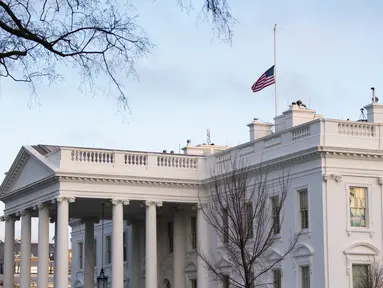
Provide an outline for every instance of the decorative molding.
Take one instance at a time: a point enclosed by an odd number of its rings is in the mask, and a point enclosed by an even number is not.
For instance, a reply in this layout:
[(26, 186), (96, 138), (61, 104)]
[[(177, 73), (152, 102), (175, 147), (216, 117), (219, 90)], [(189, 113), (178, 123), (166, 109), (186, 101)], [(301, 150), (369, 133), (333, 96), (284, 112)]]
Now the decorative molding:
[(158, 207), (162, 207), (163, 206), (163, 202), (161, 201), (157, 202), (156, 203), (157, 208)]
[(112, 205), (116, 205), (122, 203), (122, 200), (116, 199), (111, 199), (110, 202)]
[(323, 179), (326, 183), (328, 180), (332, 180), (338, 183), (342, 181), (342, 177), (341, 175), (331, 174), (325, 174), (324, 176), (323, 174)]
[(381, 177), (380, 176), (377, 180), (378, 185), (382, 186), (383, 184), (383, 178)]
[(145, 206), (149, 207), (150, 206), (155, 204), (155, 202), (154, 201), (150, 201), (148, 200), (144, 202)]
[(131, 184), (141, 185), (164, 186), (168, 186), (183, 187), (192, 188), (199, 187), (203, 184), (199, 183), (182, 183), (174, 181), (164, 181), (152, 180), (130, 179), (123, 179), (111, 178), (101, 177), (69, 176), (65, 176), (61, 175), (56, 177), (58, 177), (60, 181), (69, 181), (94, 183), (103, 184), (124, 184), (122, 185)]
[(126, 206), (130, 204), (130, 200), (123, 200), (123, 205)]

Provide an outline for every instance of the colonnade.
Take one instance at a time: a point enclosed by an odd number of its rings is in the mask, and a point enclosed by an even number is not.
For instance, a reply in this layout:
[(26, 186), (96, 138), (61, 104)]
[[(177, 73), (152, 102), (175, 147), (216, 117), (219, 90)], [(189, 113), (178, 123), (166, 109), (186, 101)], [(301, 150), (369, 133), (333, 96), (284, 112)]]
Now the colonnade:
[[(31, 210), (25, 210), (15, 215), (4, 216), (5, 226), (4, 280), (4, 287), (13, 287), (14, 279), (14, 255), (15, 221), (21, 216), (21, 259), (20, 288), (30, 288), (31, 278)], [(69, 203), (75, 202), (74, 198), (57, 197), (53, 202), (57, 204), (57, 212), (55, 224), (55, 288), (68, 288), (69, 281), (68, 264), (68, 245)], [(157, 237), (157, 215), (156, 208), (162, 206), (162, 202), (150, 201), (145, 201), (146, 212), (145, 225), (146, 229), (145, 254), (145, 288), (158, 288)], [(123, 247), (123, 205), (129, 205), (129, 200), (119, 200), (111, 199), (112, 207), (112, 288), (119, 288), (124, 287), (124, 264), (123, 253), (117, 247)], [(48, 287), (49, 271), (48, 267), (49, 259), (49, 217), (48, 202), (32, 208), (38, 211), (39, 224), (38, 231), (38, 279), (37, 287)], [(185, 242), (181, 218), (176, 213), (174, 220), (173, 287), (184, 287), (184, 268)], [(85, 220), (84, 288), (94, 288), (94, 269), (95, 265), (94, 250), (94, 222)], [(199, 250), (207, 252), (208, 239), (206, 222), (202, 210), (197, 208), (197, 243)], [(208, 272), (201, 258), (197, 256), (197, 288), (208, 288)], [(140, 263), (140, 255), (138, 247), (140, 242), (139, 238), (140, 228), (133, 225), (132, 231), (133, 235), (133, 262)], [(139, 287), (139, 265), (134, 265), (131, 282), (134, 287)]]

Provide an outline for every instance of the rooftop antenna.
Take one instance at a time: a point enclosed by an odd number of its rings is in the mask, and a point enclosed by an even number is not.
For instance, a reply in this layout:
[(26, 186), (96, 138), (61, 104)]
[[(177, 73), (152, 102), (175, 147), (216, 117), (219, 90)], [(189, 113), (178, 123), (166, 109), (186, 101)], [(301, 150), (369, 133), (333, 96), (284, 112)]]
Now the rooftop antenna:
[(376, 95), (375, 92), (375, 88), (373, 87), (371, 87), (372, 95), (372, 103), (378, 103), (379, 99)]
[(211, 137), (210, 130), (208, 127), (207, 132), (207, 141), (206, 142), (209, 146), (211, 143), (211, 139), (210, 135)]

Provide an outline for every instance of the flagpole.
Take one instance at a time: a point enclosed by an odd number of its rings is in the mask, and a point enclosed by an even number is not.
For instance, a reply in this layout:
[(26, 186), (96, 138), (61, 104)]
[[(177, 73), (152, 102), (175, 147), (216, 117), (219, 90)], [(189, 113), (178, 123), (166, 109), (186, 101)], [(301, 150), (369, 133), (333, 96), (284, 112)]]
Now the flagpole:
[(278, 115), (278, 106), (277, 89), (277, 84), (276, 69), (277, 65), (276, 67), (276, 30), (277, 24), (275, 24), (274, 27), (274, 75), (275, 85), (274, 83), (275, 91), (275, 117), (279, 116)]

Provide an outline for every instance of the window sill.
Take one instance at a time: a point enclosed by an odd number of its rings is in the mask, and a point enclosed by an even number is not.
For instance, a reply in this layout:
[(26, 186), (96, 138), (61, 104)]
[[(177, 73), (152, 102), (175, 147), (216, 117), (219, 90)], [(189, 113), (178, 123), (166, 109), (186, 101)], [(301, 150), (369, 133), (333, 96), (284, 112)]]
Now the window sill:
[(301, 231), (297, 231), (295, 234), (296, 236), (301, 235), (307, 235), (310, 239), (311, 237), (311, 229), (309, 228), (305, 228), (307, 229), (302, 229)]
[(374, 233), (373, 229), (369, 228), (357, 227), (348, 227), (346, 231), (347, 231), (348, 236), (350, 237), (352, 233), (369, 233), (371, 238), (372, 238)]

